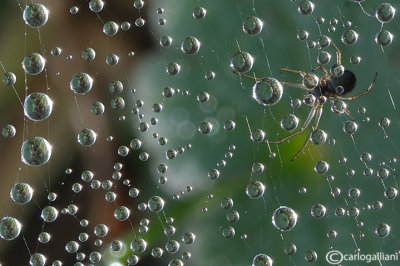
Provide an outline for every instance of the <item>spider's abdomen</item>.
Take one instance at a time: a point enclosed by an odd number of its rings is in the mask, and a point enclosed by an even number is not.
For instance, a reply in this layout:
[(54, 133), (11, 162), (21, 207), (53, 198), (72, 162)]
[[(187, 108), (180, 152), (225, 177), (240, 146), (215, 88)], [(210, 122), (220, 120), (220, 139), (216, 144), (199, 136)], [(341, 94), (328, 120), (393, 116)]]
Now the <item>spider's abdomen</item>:
[(343, 92), (339, 95), (344, 95), (350, 92), (355, 88), (356, 82), (356, 78), (353, 72), (348, 70), (345, 70), (342, 76), (338, 77), (339, 78), (331, 77), (330, 79), (327, 83), (328, 90), (333, 92), (333, 93), (337, 94), (337, 90), (336, 88), (340, 86), (343, 87)]
[(327, 88), (328, 87), (319, 85), (315, 87), (311, 92), (311, 94), (312, 94), (317, 98), (321, 96), (325, 96), (325, 93), (327, 89)]

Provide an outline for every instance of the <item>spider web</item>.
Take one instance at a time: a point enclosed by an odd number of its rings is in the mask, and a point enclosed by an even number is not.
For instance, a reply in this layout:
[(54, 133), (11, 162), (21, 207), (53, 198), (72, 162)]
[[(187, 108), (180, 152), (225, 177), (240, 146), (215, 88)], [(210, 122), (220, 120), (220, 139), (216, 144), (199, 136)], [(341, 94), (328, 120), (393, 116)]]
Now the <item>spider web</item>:
[[(399, 212), (398, 198), (390, 199), (389, 193), (397, 194), (398, 123), (399, 76), (397, 33), (399, 29), (398, 14), (390, 22), (382, 24), (374, 16), (379, 3), (350, 1), (315, 1), (312, 14), (302, 15), (298, 8), (307, 1), (175, 1), (145, 1), (142, 9), (135, 8), (140, 2), (105, 1), (105, 8), (97, 14), (89, 10), (87, 1), (68, 1), (64, 3), (41, 1), (50, 11), (49, 22), (38, 30), (25, 25), (21, 14), (28, 2), (7, 2), (10, 12), (3, 11), (3, 35), (8, 37), (0, 49), (0, 58), (5, 71), (15, 72), (17, 80), (13, 88), (2, 84), (2, 126), (13, 124), (18, 132), (15, 137), (1, 139), (3, 185), (1, 189), (2, 215), (16, 217), (22, 225), (22, 233), (13, 241), (0, 240), (0, 262), (9, 265), (26, 264), (33, 253), (42, 253), (47, 259), (47, 265), (58, 259), (66, 265), (94, 263), (90, 254), (95, 251), (102, 255), (100, 265), (124, 265), (136, 255), (139, 259), (138, 265), (249, 265), (259, 253), (269, 256), (275, 265), (290, 265), (325, 264), (327, 251), (337, 250), (345, 254), (399, 253), (397, 241)], [(327, 69), (335, 62), (335, 51), (331, 45), (323, 49), (318, 42), (322, 36), (328, 36), (341, 50), (343, 66), (356, 74), (357, 84), (352, 95), (365, 91), (378, 71), (377, 83), (369, 94), (347, 104), (358, 128), (354, 134), (347, 134), (343, 128), (349, 117), (331, 112), (329, 104), (325, 104), (319, 127), (329, 135), (325, 144), (317, 145), (309, 144), (294, 162), (289, 161), (301, 148), (311, 129), (280, 144), (267, 144), (253, 141), (256, 130), (264, 132), (266, 140), (276, 140), (291, 133), (281, 128), (281, 119), (288, 114), (297, 116), (301, 128), (311, 110), (307, 105), (293, 107), (296, 100), (303, 100), (304, 90), (284, 86), (282, 99), (273, 106), (262, 106), (251, 97), (255, 81), (232, 73), (230, 62), (236, 52), (248, 52), (254, 59), (254, 64), (246, 74), (257, 78), (272, 77), (285, 82), (299, 84), (303, 81), (299, 75), (278, 72), (282, 66), (310, 72), (322, 50), (332, 54)], [(29, 136), (43, 136), (54, 146), (50, 162), (40, 167), (27, 166), (20, 161), (21, 143)], [(54, 109), (48, 121), (33, 122), (26, 118), (18, 100), (36, 91), (45, 92), (54, 101)], [(291, 208), (297, 215), (297, 224), (290, 231), (280, 231), (270, 222), (275, 210), (283, 206)], [(20, 65), (23, 57), (30, 52), (39, 52), (46, 58), (46, 69), (37, 76), (25, 74)], [(94, 88), (84, 96), (72, 93), (68, 86), (75, 72), (86, 72), (94, 78)], [(10, 199), (9, 192), (15, 182), (27, 182), (35, 189), (33, 198), (27, 205), (17, 205)], [(93, 129), (97, 134), (96, 144), (85, 148), (77, 142), (77, 133), (84, 128)], [(252, 36), (242, 30), (243, 21), (250, 16), (258, 17), (263, 23), (261, 32)], [(127, 32), (120, 28), (116, 36), (108, 37), (101, 31), (107, 21), (132, 24)], [(45, 224), (39, 215), (47, 205), (55, 206), (60, 212), (55, 222)], [(260, 181), (266, 188), (259, 198), (250, 198), (245, 189), (254, 181)], [(383, 29), (394, 34), (393, 43), (384, 47), (377, 44), (374, 37)], [(160, 212), (149, 211), (148, 202), (153, 196), (161, 196), (166, 204)], [(182, 47), (186, 37), (195, 37), (200, 43), (199, 50), (191, 54)], [(358, 40), (350, 46), (342, 42), (342, 33), (349, 29), (358, 32)], [(113, 214), (118, 206), (127, 206), (131, 213), (127, 221), (118, 221)], [(96, 51), (96, 60), (86, 63), (81, 57), (81, 51), (89, 46)], [(141, 238), (148, 244), (144, 252), (133, 252), (130, 242)], [(96, 100), (106, 105), (104, 114), (96, 117), (89, 109)], [(109, 82), (120, 80), (124, 86), (123, 92), (115, 95), (109, 91)], [(310, 211), (316, 203), (326, 207), (326, 214), (317, 219)], [(122, 110), (113, 109), (110, 102), (119, 96), (125, 100), (125, 106)], [(390, 226), (390, 233), (385, 237), (378, 237), (377, 230), (382, 222)], [(94, 234), (95, 225), (106, 224), (108, 232), (104, 238)], [(98, 183), (82, 181), (81, 174), (86, 170), (92, 171)], [(313, 170), (321, 160), (330, 165), (326, 173), (320, 174)], [(120, 61), (114, 67), (106, 63), (106, 57), (112, 53), (118, 55)], [(52, 235), (49, 243), (42, 244), (36, 239), (42, 231)], [(71, 253), (66, 251), (69, 241), (76, 241), (80, 249)], [(190, 245), (182, 239), (188, 231), (197, 237)], [(123, 247), (118, 251), (111, 251), (111, 242), (120, 240)], [(228, 196), (233, 202), (233, 207), (224, 209), (220, 206)], [(205, 18), (194, 18), (199, 6), (206, 10)], [(63, 49), (60, 56), (50, 55), (54, 46)], [(136, 150), (131, 142), (134, 138), (141, 140), (141, 147)], [(352, 55), (362, 58), (359, 64), (349, 62)], [(55, 202), (46, 199), (51, 192), (58, 194)], [(381, 260), (378, 265), (396, 265), (397, 262)], [(299, 40), (300, 31), (307, 31), (308, 39)], [(296, 246), (294, 253), (288, 256), (289, 243)], [(164, 250), (162, 258), (156, 258), (157, 247)], [(80, 226), (81, 219), (88, 219), (89, 227)], [(172, 39), (171, 46), (165, 46), (166, 35)], [(137, 26), (138, 18), (144, 18), (144, 27)], [(139, 196), (131, 197), (135, 187), (140, 191)], [(85, 232), (89, 237), (88, 241), (80, 241)], [(373, 159), (362, 161), (368, 152)], [(79, 9), (76, 14), (69, 9), (75, 6)], [(260, 174), (254, 169), (264, 165)], [(169, 169), (161, 172), (164, 164)]]

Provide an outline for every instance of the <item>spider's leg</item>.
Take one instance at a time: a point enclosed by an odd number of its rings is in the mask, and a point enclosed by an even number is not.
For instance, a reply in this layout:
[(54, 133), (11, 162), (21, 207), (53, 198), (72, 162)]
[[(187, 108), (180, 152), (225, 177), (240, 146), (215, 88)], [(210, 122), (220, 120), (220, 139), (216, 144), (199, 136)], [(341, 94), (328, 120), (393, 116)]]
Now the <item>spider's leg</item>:
[(350, 110), (346, 109), (345, 110), (346, 113), (353, 122), (354, 120), (354, 118), (351, 113)]
[(298, 88), (306, 90), (312, 90), (310, 89), (309, 89), (302, 84), (298, 83), (294, 83), (282, 81), (279, 81), (282, 85), (287, 87)]
[(303, 71), (299, 70), (295, 70), (283, 67), (281, 67), (280, 70), (281, 73), (286, 72), (297, 74), (298, 74), (304, 77), (307, 73)]
[(314, 124), (312, 127), (312, 131), (309, 134), (301, 149), (297, 152), (291, 160), (292, 162), (304, 151), (310, 140), (312, 133), (316, 131), (318, 127), (320, 119), (321, 118), (323, 109), (322, 108), (323, 105), (320, 105), (317, 110), (315, 116), (316, 116)]
[(312, 108), (308, 116), (301, 129), (287, 136), (275, 141), (270, 141), (266, 140), (265, 142), (272, 144), (278, 144), (283, 142), (297, 135), (302, 133), (309, 125), (316, 112), (317, 108), (319, 104), (317, 102)]
[(324, 73), (325, 75), (329, 76), (329, 73), (328, 72), (323, 65), (319, 64), (321, 65), (318, 65), (311, 70), (313, 72), (314, 72), (319, 69), (321, 69)]
[[(347, 116), (353, 121), (354, 121), (354, 118), (351, 113), (349, 109), (346, 108), (344, 112), (346, 112)], [(327, 102), (331, 104), (331, 107), (333, 110), (334, 106), (334, 102), (330, 99), (332, 98), (328, 98), (328, 101)], [(334, 97), (331, 99), (335, 99)]]
[(369, 86), (365, 91), (354, 96), (349, 97), (345, 97), (335, 96), (336, 99), (347, 101), (351, 101), (356, 99), (362, 96), (367, 94), (371, 91), (375, 84), (378, 72), (377, 74), (376, 72), (373, 80)]
[(239, 73), (235, 71), (232, 71), (233, 73), (239, 75), (239, 76), (254, 80), (257, 82), (258, 82), (264, 78), (259, 78), (252, 76), (244, 74)]
[(337, 57), (337, 64), (339, 64), (340, 66), (341, 62), (341, 52), (337, 46), (336, 46), (334, 42), (331, 42), (332, 45), (336, 51)]

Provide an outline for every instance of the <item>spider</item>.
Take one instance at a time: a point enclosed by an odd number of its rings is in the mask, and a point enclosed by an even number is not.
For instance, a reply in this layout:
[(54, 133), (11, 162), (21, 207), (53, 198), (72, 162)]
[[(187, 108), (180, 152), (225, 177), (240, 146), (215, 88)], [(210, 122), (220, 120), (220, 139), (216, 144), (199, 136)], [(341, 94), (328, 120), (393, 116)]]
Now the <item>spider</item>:
[[(337, 58), (336, 63), (331, 68), (329, 73), (321, 63), (310, 71), (313, 72), (319, 69), (323, 72), (323, 76), (319, 78), (313, 73), (307, 73), (301, 70), (295, 70), (284, 67), (279, 68), (281, 73), (286, 72), (297, 74), (302, 76), (303, 80), (302, 84), (280, 81), (281, 84), (290, 87), (299, 88), (307, 91), (304, 97), (303, 102), (307, 105), (312, 107), (305, 121), (300, 129), (280, 139), (272, 141), (267, 140), (263, 141), (268, 144), (280, 144), (300, 134), (306, 130), (315, 116), (315, 118), (312, 129), (300, 150), (295, 154), (291, 161), (294, 161), (305, 149), (311, 137), (312, 133), (317, 130), (322, 114), (324, 104), (327, 102), (333, 105), (335, 100), (346, 101), (352, 101), (370, 92), (374, 86), (378, 73), (376, 72), (372, 81), (368, 88), (364, 91), (356, 95), (348, 97), (342, 97), (354, 89), (356, 84), (356, 76), (352, 71), (345, 69), (341, 64), (341, 52), (337, 46), (332, 41), (331, 44), (335, 50)], [(262, 81), (265, 78), (259, 78), (235, 72), (234, 73), (247, 78), (255, 80), (257, 83)], [(354, 119), (349, 110), (346, 107), (344, 111), (352, 121)]]

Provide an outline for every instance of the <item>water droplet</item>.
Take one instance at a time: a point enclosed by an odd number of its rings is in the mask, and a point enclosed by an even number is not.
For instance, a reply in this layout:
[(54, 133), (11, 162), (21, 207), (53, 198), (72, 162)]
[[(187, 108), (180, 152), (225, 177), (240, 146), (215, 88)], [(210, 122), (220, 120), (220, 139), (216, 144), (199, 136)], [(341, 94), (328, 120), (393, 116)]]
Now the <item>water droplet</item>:
[(393, 199), (397, 198), (398, 194), (398, 190), (396, 188), (392, 187), (388, 187), (384, 192), (384, 196), (388, 199), (391, 200), (395, 200)]
[(321, 25), (325, 22), (325, 18), (321, 17), (317, 17), (316, 22), (317, 24)]
[(350, 57), (350, 63), (355, 64), (359, 64), (361, 61), (361, 57), (353, 55), (353, 56)]
[(121, 30), (126, 31), (128, 31), (130, 29), (131, 25), (130, 23), (125, 21), (126, 22), (123, 22), (120, 26)]
[(226, 197), (222, 199), (221, 202), (221, 207), (224, 209), (229, 209), (233, 207), (233, 200), (231, 198), (227, 197)]
[(158, 113), (162, 111), (163, 109), (163, 105), (158, 103), (155, 103), (152, 108), (152, 110), (156, 113)]
[(32, 75), (37, 75), (41, 73), (44, 70), (45, 64), (46, 63), (44, 58), (38, 53), (33, 53), (26, 55), (23, 59), (22, 64), (23, 70), (24, 68), (25, 73)]
[(359, 197), (361, 193), (361, 191), (357, 188), (353, 188), (349, 189), (348, 195), (349, 197), (354, 199), (359, 198)]
[(49, 13), (47, 8), (43, 5), (39, 3), (31, 3), (26, 6), (24, 11), (23, 14), (23, 18), (26, 24), (30, 26), (30, 27), (37, 28), (41, 27), (47, 23)]
[(273, 264), (273, 263), (272, 259), (268, 256), (264, 254), (259, 254), (254, 257), (252, 262), (252, 266), (272, 266)]
[(186, 232), (182, 237), (182, 242), (186, 244), (191, 244), (195, 241), (196, 235), (194, 233), (190, 232)]
[(358, 33), (353, 30), (348, 29), (344, 31), (341, 37), (342, 42), (347, 45), (351, 45), (357, 42), (358, 38)]
[(264, 184), (259, 181), (253, 180), (249, 182), (246, 188), (246, 193), (249, 198), (254, 199), (260, 198), (264, 194), (265, 188)]
[(208, 173), (208, 177), (211, 179), (215, 179), (219, 177), (220, 175), (220, 174), (219, 170), (215, 169), (210, 169)]
[(252, 173), (257, 174), (261, 174), (264, 170), (264, 165), (262, 163), (256, 162), (252, 164)]
[(106, 59), (106, 63), (111, 66), (113, 66), (117, 65), (119, 61), (119, 57), (115, 54), (111, 54), (107, 55)]
[(322, 51), (318, 54), (317, 63), (323, 65), (329, 63), (331, 59), (331, 55), (329, 53), (325, 51)]
[(224, 125), (224, 129), (228, 131), (232, 131), (234, 130), (236, 126), (235, 122), (231, 120), (226, 120), (228, 121), (225, 121)]
[(189, 36), (185, 38), (181, 45), (181, 51), (186, 54), (191, 54), (189, 55), (195, 54), (199, 51), (201, 44), (199, 40), (197, 38)]
[(336, 18), (332, 18), (330, 21), (330, 25), (337, 25), (338, 24), (338, 20)]
[(205, 79), (209, 80), (213, 80), (215, 77), (215, 73), (212, 71), (207, 71), (205, 74)]
[(143, 27), (145, 24), (145, 20), (142, 18), (137, 18), (135, 21), (135, 25), (138, 27)]
[(291, 243), (287, 243), (284, 247), (284, 250), (285, 254), (289, 255), (293, 255), (297, 252), (297, 248), (295, 244)]
[(244, 32), (250, 35), (255, 35), (259, 34), (262, 30), (263, 26), (263, 22), (257, 17), (253, 16), (249, 16), (243, 21), (242, 28), (243, 32)]
[(347, 133), (351, 135), (354, 134), (357, 130), (358, 129), (358, 125), (353, 121), (346, 121), (343, 126), (343, 130), (346, 134)]
[(226, 216), (228, 221), (231, 222), (237, 222), (239, 220), (240, 216), (238, 212), (234, 210), (233, 210), (229, 212), (228, 212)]
[(99, 12), (103, 10), (104, 6), (104, 2), (101, 0), (91, 0), (89, 3), (89, 7), (91, 11), (95, 12)]
[(31, 137), (23, 142), (21, 149), (21, 158), (22, 162), (28, 165), (33, 166), (40, 166), (46, 164), (49, 160), (51, 156), (51, 146), (45, 138), (39, 137)]
[(79, 8), (76, 6), (72, 6), (69, 11), (70, 11), (70, 13), (74, 15), (78, 13), (79, 12)]
[(161, 197), (157, 196), (154, 196), (150, 198), (147, 204), (150, 211), (157, 212), (163, 210), (165, 202), (164, 201)]
[[(344, 65), (338, 64), (333, 64), (330, 69), (330, 73), (334, 78), (338, 78), (342, 76), (343, 75), (345, 70), (343, 66)], [(341, 94), (344, 92), (340, 93)]]
[(295, 115), (291, 114), (286, 114), (288, 115), (283, 116), (280, 122), (280, 125), (282, 129), (290, 131), (296, 129), (298, 125), (299, 121), (299, 120)]
[(311, 211), (311, 215), (315, 218), (320, 218), (325, 216), (326, 212), (326, 207), (321, 204), (316, 204), (312, 206)]
[(86, 128), (80, 131), (77, 136), (77, 140), (81, 145), (86, 146), (90, 146), (94, 144), (96, 140), (97, 136), (97, 135), (92, 129)]
[(389, 126), (390, 126), (391, 121), (389, 121), (391, 120), (385, 117), (384, 117), (380, 119), (379, 122), (379, 126), (384, 129), (388, 127)]
[(94, 49), (89, 47), (83, 49), (81, 55), (83, 59), (83, 60), (88, 61), (93, 61), (95, 59), (96, 53)]
[(223, 227), (222, 234), (224, 238), (231, 238), (235, 236), (235, 229), (233, 227), (229, 226), (228, 226), (224, 228)]
[(337, 237), (337, 232), (334, 230), (329, 230), (327, 234), (327, 237), (331, 239), (333, 239)]
[(173, 40), (172, 39), (170, 36), (164, 36), (166, 35), (162, 36), (161, 35), (160, 41), (160, 45), (163, 47), (167, 47), (171, 45)]
[(131, 242), (130, 247), (133, 252), (136, 252), (141, 253), (145, 251), (147, 246), (147, 242), (144, 239), (140, 238), (136, 238)]
[(258, 103), (264, 106), (269, 106), (274, 105), (279, 102), (283, 94), (283, 88), (280, 82), (277, 80), (273, 78), (264, 78), (258, 82), (257, 81), (253, 87), (253, 92), (252, 96), (257, 102)]
[(393, 40), (393, 36), (389, 31), (385, 30), (382, 30), (376, 34), (375, 38), (375, 42), (379, 45), (383, 46), (383, 47), (387, 46), (391, 44)]
[(8, 240), (12, 240), (18, 237), (21, 231), (21, 225), (19, 221), (15, 218), (7, 216), (5, 218), (4, 216), (0, 222), (0, 237), (3, 239)]
[(109, 228), (104, 224), (99, 224), (94, 227), (94, 234), (98, 237), (104, 237), (108, 234)]
[(24, 105), (24, 110), (25, 116), (32, 120), (33, 121), (42, 121), (48, 118), (51, 114), (53, 106), (53, 102), (47, 94), (37, 92), (29, 95), (25, 98)]
[(29, 264), (33, 266), (44, 266), (46, 263), (46, 258), (43, 254), (39, 253), (35, 253), (30, 256)]
[(300, 2), (298, 9), (298, 12), (303, 15), (308, 15), (312, 13), (314, 9), (314, 3), (308, 0), (303, 0), (305, 1)]
[(256, 129), (251, 131), (251, 136), (250, 136), (252, 141), (257, 142), (262, 142), (265, 138), (265, 132), (263, 130), (259, 129)]
[(192, 14), (195, 19), (203, 19), (206, 15), (207, 12), (205, 8), (199, 6), (197, 7), (193, 10)]
[(316, 47), (316, 42), (311, 40), (310, 39), (307, 43), (307, 47), (310, 49), (312, 49)]
[(105, 109), (105, 107), (103, 103), (99, 102), (96, 102), (92, 104), (91, 108), (91, 112), (96, 115), (102, 115), (104, 113)]
[(31, 186), (29, 184), (25, 183), (15, 183), (10, 192), (10, 197), (15, 203), (20, 204), (25, 204), (29, 203), (32, 198), (33, 194), (33, 190)]
[(7, 125), (3, 127), (2, 131), (2, 135), (7, 138), (13, 138), (15, 136), (16, 132), (16, 130), (14, 126), (12, 125)]
[(307, 252), (306, 250), (305, 256), (305, 260), (308, 262), (315, 262), (317, 259), (317, 254), (316, 252), (312, 250), (308, 250)]
[(138, 158), (142, 161), (147, 161), (149, 159), (150, 155), (146, 152), (141, 152), (138, 157), (140, 157)]
[(312, 131), (310, 138), (311, 142), (316, 145), (320, 145), (325, 143), (327, 139), (327, 134), (324, 130), (318, 129), (314, 131)]
[(107, 35), (108, 36), (113, 36), (117, 34), (119, 27), (119, 25), (113, 21), (108, 21), (104, 24), (103, 29), (103, 33)]
[(274, 227), (282, 231), (288, 231), (290, 230), (296, 225), (297, 221), (297, 215), (294, 211), (294, 210), (290, 208), (285, 206), (280, 207), (274, 211), (272, 218), (272, 223)]
[(128, 219), (130, 215), (130, 209), (125, 206), (119, 206), (115, 209), (114, 214), (114, 216), (117, 220), (122, 221), (124, 221)]
[(390, 233), (391, 229), (389, 225), (385, 223), (380, 223), (375, 229), (375, 234), (380, 237), (387, 237)]
[(169, 63), (166, 68), (166, 70), (167, 74), (172, 75), (176, 75), (180, 73), (181, 67), (179, 64), (175, 63)]
[(3, 80), (2, 78), (4, 84), (11, 86), (15, 84), (16, 80), (16, 75), (14, 73), (10, 72), (6, 72), (5, 74), (4, 72), (3, 78)]
[(47, 206), (43, 208), (41, 214), (41, 218), (46, 222), (53, 222), (57, 219), (58, 215), (58, 211), (55, 207), (51, 206)]
[(142, 0), (135, 0), (134, 5), (135, 8), (138, 9), (139, 9), (143, 8), (144, 4), (144, 1)]
[(252, 56), (249, 53), (242, 51), (235, 53), (232, 57), (230, 61), (230, 66), (232, 69), (233, 70), (238, 73), (244, 73), (250, 71), (253, 66), (254, 60)]
[(161, 25), (161, 26), (166, 24), (166, 19), (162, 18), (158, 20), (158, 24)]
[(327, 47), (331, 44), (331, 40), (328, 36), (324, 35), (323, 35), (318, 39), (318, 43), (321, 48), (325, 48)]
[(179, 250), (180, 244), (175, 240), (168, 240), (165, 245), (165, 250), (171, 254), (175, 253)]
[(320, 174), (324, 174), (328, 171), (329, 167), (329, 164), (326, 162), (322, 160), (316, 163), (314, 168), (315, 172), (319, 173)]
[(93, 80), (91, 76), (86, 73), (82, 72), (80, 72), (73, 75), (70, 82), (70, 89), (74, 92), (78, 94), (82, 94), (83, 95), (90, 91), (93, 85)]
[(43, 244), (48, 243), (50, 241), (51, 237), (51, 235), (49, 233), (45, 232), (41, 232), (38, 237), (38, 241)]
[(383, 3), (378, 6), (376, 11), (375, 16), (381, 23), (385, 23), (389, 22), (393, 19), (395, 15), (395, 11), (396, 11), (391, 4), (387, 3)]
[(309, 37), (309, 33), (305, 30), (300, 30), (297, 35), (297, 38), (300, 40), (305, 40)]
[(154, 258), (158, 258), (162, 257), (163, 253), (163, 249), (160, 248), (160, 247), (156, 247), (151, 250), (151, 254)]

